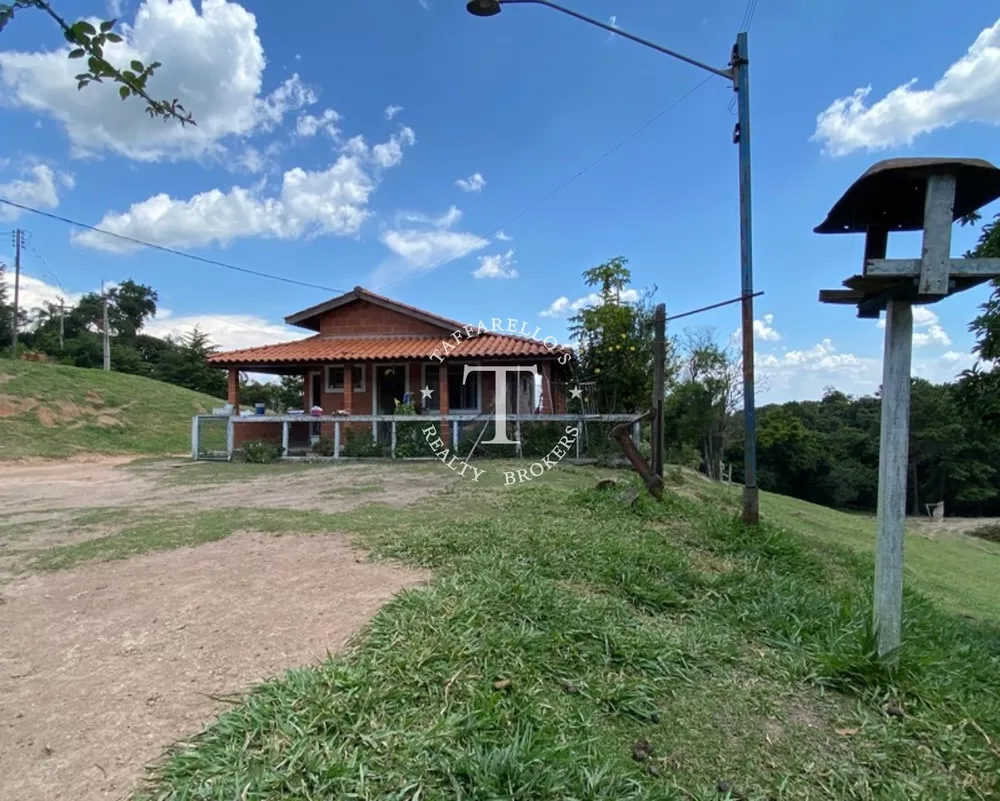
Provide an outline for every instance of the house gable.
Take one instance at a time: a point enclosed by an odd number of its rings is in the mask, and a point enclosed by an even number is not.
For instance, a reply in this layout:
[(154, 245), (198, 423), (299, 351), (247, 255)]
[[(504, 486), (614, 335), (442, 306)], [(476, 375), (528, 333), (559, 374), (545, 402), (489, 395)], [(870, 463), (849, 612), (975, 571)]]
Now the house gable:
[(450, 330), (440, 325), (435, 325), (407, 314), (364, 300), (358, 300), (330, 310), (318, 315), (318, 331), (325, 336), (398, 335), (448, 337)]
[[(380, 295), (358, 286), (351, 291), (323, 303), (285, 317), (285, 323), (330, 335), (392, 334), (439, 335), (461, 329), (462, 324)], [(362, 328), (366, 330), (345, 330)]]

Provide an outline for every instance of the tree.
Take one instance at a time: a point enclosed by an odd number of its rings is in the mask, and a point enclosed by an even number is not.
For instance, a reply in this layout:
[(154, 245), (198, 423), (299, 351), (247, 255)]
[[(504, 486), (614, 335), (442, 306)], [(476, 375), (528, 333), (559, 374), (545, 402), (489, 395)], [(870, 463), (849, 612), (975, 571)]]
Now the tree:
[(207, 360), (218, 349), (211, 343), (209, 335), (196, 327), (178, 340), (170, 340), (175, 347), (165, 351), (154, 373), (155, 378), (220, 398), (225, 398), (227, 394), (227, 380), (224, 371), (210, 366)]
[(728, 441), (738, 421), (735, 415), (742, 398), (742, 387), (739, 362), (729, 348), (719, 346), (711, 329), (702, 329), (686, 332), (678, 379), (668, 395), (665, 414), (667, 437), (677, 446), (698, 451), (703, 472), (715, 480), (721, 480), (721, 470)]
[(172, 119), (178, 121), (181, 125), (196, 124), (190, 113), (176, 100), (156, 100), (147, 91), (147, 81), (162, 64), (154, 61), (148, 66), (137, 60), (131, 60), (128, 69), (120, 69), (105, 59), (104, 50), (107, 44), (117, 44), (123, 41), (122, 37), (113, 30), (118, 20), (99, 21), (99, 30), (84, 19), (70, 24), (55, 11), (47, 0), (16, 0), (12, 3), (0, 3), (0, 32), (13, 19), (16, 12), (31, 9), (43, 11), (60, 27), (66, 40), (72, 47), (69, 53), (69, 59), (86, 59), (87, 70), (76, 75), (79, 90), (92, 83), (100, 83), (107, 79), (119, 85), (118, 91), (122, 100), (137, 97), (145, 101), (147, 113), (153, 118)]
[[(652, 387), (652, 323), (653, 309), (650, 302), (651, 292), (647, 292), (637, 301), (623, 301), (631, 281), (631, 274), (627, 267), (627, 258), (617, 257), (582, 273), (587, 287), (599, 287), (596, 302), (584, 307), (570, 319), (570, 332), (578, 347), (576, 368), (579, 381), (596, 383), (597, 407), (602, 413), (632, 412), (650, 407)], [(671, 349), (668, 342), (668, 365), (671, 360)]]
[(0, 261), (0, 350), (10, 347), (12, 343), (13, 328), (12, 324), (13, 320), (13, 306), (8, 298), (5, 271), (6, 271), (5, 265)]
[[(977, 338), (973, 350), (979, 360), (973, 368), (962, 373), (962, 392), (965, 402), (973, 405), (983, 422), (1000, 429), (1000, 279), (993, 279), (991, 296), (980, 307), (981, 313), (969, 324), (969, 329)], [(970, 258), (1000, 258), (1000, 213), (984, 226), (976, 246), (965, 255)], [(980, 219), (977, 214), (962, 223)]]

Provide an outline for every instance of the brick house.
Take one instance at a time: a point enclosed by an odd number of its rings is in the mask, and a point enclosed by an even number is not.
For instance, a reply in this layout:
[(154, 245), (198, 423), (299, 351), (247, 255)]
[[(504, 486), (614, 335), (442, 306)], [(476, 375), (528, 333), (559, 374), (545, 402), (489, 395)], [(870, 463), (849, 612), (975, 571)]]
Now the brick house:
[[(352, 291), (284, 318), (285, 322), (316, 333), (298, 341), (217, 353), (208, 359), (212, 366), (228, 369), (228, 401), (239, 411), (239, 372), (256, 372), (304, 377), (303, 411), (319, 405), (325, 415), (392, 415), (396, 402), (408, 394), (420, 413), (480, 416), (491, 412), (496, 394), (494, 373), (473, 371), (463, 383), (465, 365), (534, 365), (540, 377), (540, 389), (530, 374), (507, 375), (508, 413), (566, 413), (566, 382), (573, 353), (552, 338), (538, 339), (539, 332), (518, 321), (495, 318), (466, 325), (357, 287)], [(279, 423), (236, 427), (257, 439), (281, 438)], [(291, 435), (296, 442), (307, 440), (316, 427), (304, 420)], [(422, 389), (431, 389), (430, 397), (423, 397)], [(351, 425), (370, 425), (377, 434), (374, 422)], [(333, 424), (323, 423), (324, 433)]]

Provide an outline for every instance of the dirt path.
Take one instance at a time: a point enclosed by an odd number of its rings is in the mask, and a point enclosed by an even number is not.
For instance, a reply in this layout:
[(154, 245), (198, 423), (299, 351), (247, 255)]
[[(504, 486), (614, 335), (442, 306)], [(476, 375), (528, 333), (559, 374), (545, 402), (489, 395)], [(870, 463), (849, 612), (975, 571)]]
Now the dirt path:
[(253, 683), (340, 649), (397, 590), (417, 583), (423, 576), (406, 568), (366, 562), (337, 535), (273, 537), (239, 533), (223, 541), (50, 574), (37, 575), (9, 589), (0, 616), (0, 795), (6, 801), (119, 798), (130, 790), (148, 762), (157, 758), (168, 743), (197, 732), (225, 708), (207, 696), (239, 692)]
[(117, 799), (127, 795), (141, 777), (144, 765), (158, 758), (170, 743), (198, 732), (226, 708), (209, 697), (237, 693), (255, 683), (339, 650), (394, 593), (427, 577), (400, 566), (370, 563), (338, 533), (275, 536), (246, 532), (220, 541), (55, 572), (24, 572), (25, 555), (39, 549), (115, 532), (98, 526), (74, 528), (71, 521), (85, 510), (127, 508), (130, 514), (181, 514), (202, 509), (264, 507), (341, 511), (374, 502), (405, 505), (440, 489), (441, 478), (414, 470), (397, 476), (392, 466), (344, 465), (333, 468), (269, 474), (234, 481), (206, 475), (207, 483), (178, 482), (169, 463), (123, 468), (124, 459), (0, 465), (0, 512), (10, 533), (0, 532), (0, 572), (4, 581), (0, 607), (0, 800), (9, 801)]

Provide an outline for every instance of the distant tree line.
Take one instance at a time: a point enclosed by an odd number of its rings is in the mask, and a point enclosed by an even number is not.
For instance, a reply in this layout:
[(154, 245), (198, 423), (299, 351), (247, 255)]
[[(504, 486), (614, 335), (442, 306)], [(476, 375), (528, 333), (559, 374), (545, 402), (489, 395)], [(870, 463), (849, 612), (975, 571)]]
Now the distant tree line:
[[(224, 400), (227, 396), (227, 380), (225, 371), (210, 367), (206, 359), (217, 350), (207, 333), (196, 328), (179, 337), (160, 338), (144, 333), (145, 324), (156, 314), (158, 295), (151, 287), (128, 280), (106, 290), (112, 370), (142, 376), (188, 388)], [(103, 300), (98, 293), (87, 293), (75, 303), (63, 304), (45, 302), (41, 307), (19, 311), (18, 339), (20, 352), (44, 353), (50, 361), (86, 368), (103, 368)], [(302, 378), (286, 377), (275, 383), (250, 381), (242, 377), (241, 400), (245, 403), (263, 402), (271, 409), (301, 408)], [(0, 264), (0, 354), (10, 352), (13, 336), (14, 309), (7, 278)]]

